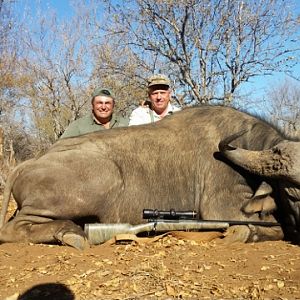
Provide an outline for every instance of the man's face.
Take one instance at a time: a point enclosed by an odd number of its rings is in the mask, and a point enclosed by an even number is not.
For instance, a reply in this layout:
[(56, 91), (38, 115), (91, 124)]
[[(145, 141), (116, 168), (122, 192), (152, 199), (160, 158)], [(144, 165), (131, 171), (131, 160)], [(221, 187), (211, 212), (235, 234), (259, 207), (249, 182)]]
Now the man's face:
[(114, 106), (114, 101), (112, 98), (104, 96), (96, 96), (93, 101), (92, 104), (92, 106), (93, 112), (95, 116), (99, 121), (103, 120), (110, 119), (111, 116), (113, 112)]
[(149, 98), (151, 102), (153, 110), (157, 113), (159, 114), (165, 111), (170, 101), (171, 93), (171, 92), (168, 86), (162, 85), (156, 85), (149, 88)]

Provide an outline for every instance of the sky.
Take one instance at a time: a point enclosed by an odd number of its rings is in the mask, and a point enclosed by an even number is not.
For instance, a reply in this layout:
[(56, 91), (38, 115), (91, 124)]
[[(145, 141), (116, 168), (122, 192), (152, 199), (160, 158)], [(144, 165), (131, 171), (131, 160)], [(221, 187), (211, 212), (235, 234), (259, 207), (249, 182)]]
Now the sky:
[[(50, 9), (50, 8), (56, 11), (58, 17), (63, 19), (72, 16), (72, 4), (69, 3), (75, 3), (80, 0), (32, 0), (23, 0), (18, 3), (18, 9), (22, 10), (25, 7), (29, 7), (30, 10), (35, 11), (37, 7), (41, 5), (42, 11), (46, 11)], [(271, 76), (256, 77), (251, 79), (249, 83), (243, 84), (243, 88), (242, 93), (246, 93), (250, 92), (255, 97), (259, 98), (265, 96), (267, 90), (271, 87), (284, 81), (287, 77), (282, 74), (275, 74)], [(300, 62), (294, 69), (294, 75), (300, 79)], [(295, 0), (296, 6), (295, 12), (300, 16), (300, 0)], [(20, 2), (22, 3), (20, 7)], [(289, 0), (282, 0), (287, 1)]]

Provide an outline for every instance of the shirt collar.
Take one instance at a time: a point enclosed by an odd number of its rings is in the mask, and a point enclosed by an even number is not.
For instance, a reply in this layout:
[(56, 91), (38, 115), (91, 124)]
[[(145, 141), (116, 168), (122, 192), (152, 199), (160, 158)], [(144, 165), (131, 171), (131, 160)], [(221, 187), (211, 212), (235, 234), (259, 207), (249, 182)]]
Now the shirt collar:
[[(173, 112), (173, 107), (169, 101), (167, 108), (167, 114), (166, 115), (174, 113)], [(160, 117), (160, 115), (159, 115), (153, 110), (152, 109), (153, 114), (157, 117)]]
[[(109, 123), (109, 128), (113, 128), (117, 122), (117, 118), (115, 114), (113, 112), (111, 119)], [(104, 125), (100, 123), (95, 117), (93, 113), (93, 111), (90, 116), (91, 116), (91, 124), (96, 124), (100, 126), (102, 126)]]

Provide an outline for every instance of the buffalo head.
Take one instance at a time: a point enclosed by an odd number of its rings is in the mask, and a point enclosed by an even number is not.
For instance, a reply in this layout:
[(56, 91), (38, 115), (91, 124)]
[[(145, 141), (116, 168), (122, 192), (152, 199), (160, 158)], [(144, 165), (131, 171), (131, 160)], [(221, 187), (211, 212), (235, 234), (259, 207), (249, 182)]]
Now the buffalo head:
[[(244, 134), (244, 132), (240, 132), (220, 142), (219, 147), (220, 152), (230, 161), (235, 164), (250, 172), (260, 176), (266, 180), (270, 179), (275, 180), (276, 184), (280, 191), (280, 198), (277, 209), (280, 216), (282, 216), (283, 226), (289, 238), (297, 242), (300, 242), (300, 142), (288, 141), (286, 140), (267, 150), (257, 151), (249, 150), (235, 147), (230, 143), (238, 137)], [(249, 213), (251, 205), (249, 203), (247, 208)], [(257, 199), (255, 199), (255, 203), (257, 208)], [(261, 199), (265, 202), (265, 197)], [(264, 207), (263, 203), (260, 207)]]

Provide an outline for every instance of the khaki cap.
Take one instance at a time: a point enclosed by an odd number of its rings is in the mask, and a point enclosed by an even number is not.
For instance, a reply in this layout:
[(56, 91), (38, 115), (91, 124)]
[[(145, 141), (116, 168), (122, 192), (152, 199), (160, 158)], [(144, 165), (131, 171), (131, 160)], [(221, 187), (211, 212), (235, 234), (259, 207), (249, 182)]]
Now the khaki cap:
[(152, 76), (148, 79), (148, 88), (155, 85), (165, 85), (169, 87), (171, 83), (170, 84), (170, 80), (167, 77), (167, 76), (161, 74), (157, 74)]

